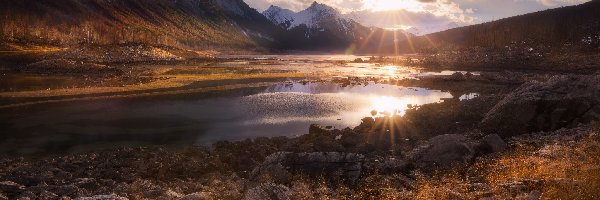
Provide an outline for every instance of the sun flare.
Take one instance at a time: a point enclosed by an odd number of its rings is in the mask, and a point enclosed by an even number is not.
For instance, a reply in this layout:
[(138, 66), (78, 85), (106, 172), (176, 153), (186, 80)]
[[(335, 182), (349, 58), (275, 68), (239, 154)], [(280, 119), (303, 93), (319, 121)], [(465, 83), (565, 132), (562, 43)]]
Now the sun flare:
[(403, 100), (396, 97), (384, 96), (376, 96), (371, 98), (371, 101), (373, 109), (378, 112), (384, 112), (392, 114), (401, 113), (403, 113), (403, 110), (406, 109), (408, 102)]
[(365, 1), (364, 2), (364, 7), (370, 10), (377, 11), (399, 10), (404, 9), (404, 10), (415, 11), (423, 11), (423, 7), (421, 3), (416, 0), (367, 0)]

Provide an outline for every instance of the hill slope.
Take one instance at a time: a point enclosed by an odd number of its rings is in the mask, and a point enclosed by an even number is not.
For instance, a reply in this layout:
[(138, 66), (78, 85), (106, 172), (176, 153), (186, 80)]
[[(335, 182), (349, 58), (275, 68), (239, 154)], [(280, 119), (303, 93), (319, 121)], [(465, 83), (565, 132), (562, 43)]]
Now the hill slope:
[(241, 0), (89, 0), (4, 0), (0, 5), (0, 39), (9, 42), (62, 45), (72, 45), (140, 43), (164, 45), (180, 47), (208, 49), (213, 48), (261, 48), (269, 45), (273, 42), (277, 27), (273, 26), (266, 18)]
[(598, 49), (600, 42), (600, 0), (593, 0), (589, 2), (579, 5), (553, 9), (508, 18), (486, 23), (453, 29), (441, 32), (430, 34), (413, 39), (411, 45), (407, 42), (402, 44), (402, 50), (405, 52), (425, 52), (447, 48), (456, 49), (473, 47), (496, 48), (503, 48), (509, 45), (520, 44), (527, 44), (530, 46), (543, 46), (555, 48), (560, 48), (566, 45), (571, 45), (586, 48)]

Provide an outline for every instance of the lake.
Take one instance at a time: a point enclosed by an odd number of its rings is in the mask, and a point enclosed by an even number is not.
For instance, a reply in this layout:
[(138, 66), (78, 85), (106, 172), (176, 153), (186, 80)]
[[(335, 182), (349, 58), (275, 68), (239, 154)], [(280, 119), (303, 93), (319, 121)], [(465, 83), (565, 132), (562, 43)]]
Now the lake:
[(326, 82), (312, 83), (275, 84), (271, 86), (252, 89), (242, 89), (211, 94), (192, 94), (146, 98), (131, 98), (57, 103), (7, 109), (0, 113), (0, 129), (4, 132), (0, 139), (0, 153), (41, 154), (83, 151), (126, 146), (161, 145), (179, 147), (198, 145), (208, 145), (220, 140), (241, 140), (249, 138), (281, 136), (293, 137), (308, 133), (309, 124), (318, 124), (340, 129), (357, 126), (363, 117), (370, 117), (373, 110), (377, 111), (377, 116), (396, 114), (401, 116), (409, 105), (419, 105), (438, 102), (445, 98), (454, 98), (450, 93), (422, 88), (411, 88), (375, 83), (342, 87), (338, 84)]

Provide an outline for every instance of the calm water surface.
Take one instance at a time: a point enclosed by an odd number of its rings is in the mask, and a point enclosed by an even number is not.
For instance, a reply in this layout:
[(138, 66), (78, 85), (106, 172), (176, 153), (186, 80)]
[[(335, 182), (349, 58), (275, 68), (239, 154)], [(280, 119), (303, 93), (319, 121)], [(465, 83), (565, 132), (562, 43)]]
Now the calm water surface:
[[(409, 105), (419, 105), (438, 102), (443, 98), (454, 98), (451, 94), (441, 91), (376, 84), (360, 85), (344, 87), (331, 83), (310, 83), (305, 85), (299, 84), (276, 85), (258, 90), (231, 92), (225, 95), (217, 95), (197, 97), (177, 97), (142, 99), (87, 101), (43, 105), (0, 111), (0, 128), (4, 133), (0, 135), (0, 153), (34, 154), (39, 153), (54, 153), (80, 151), (125, 146), (154, 145), (184, 146), (209, 144), (221, 140), (242, 140), (248, 138), (280, 136), (293, 137), (307, 133), (310, 124), (318, 124), (338, 128), (353, 127), (359, 124), (362, 118), (369, 116), (372, 110), (378, 111), (380, 115), (394, 113), (402, 115)], [(472, 98), (472, 95), (455, 98)]]

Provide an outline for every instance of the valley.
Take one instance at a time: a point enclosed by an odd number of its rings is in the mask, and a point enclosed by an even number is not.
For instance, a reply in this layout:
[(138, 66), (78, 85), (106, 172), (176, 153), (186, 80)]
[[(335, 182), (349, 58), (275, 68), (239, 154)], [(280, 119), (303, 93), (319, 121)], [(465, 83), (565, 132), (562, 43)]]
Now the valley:
[[(6, 0), (0, 4), (0, 199), (182, 199), (588, 199), (597, 199), (600, 195), (600, 67), (600, 0), (595, 0), (459, 27), (417, 36), (410, 32), (423, 27), (383, 28), (369, 25), (335, 2), (297, 2), (284, 7), (278, 0), (260, 10), (252, 7), (260, 1), (244, 0)], [(441, 1), (393, 1), (376, 4), (378, 9), (401, 5), (409, 6), (396, 12), (406, 14), (412, 12), (434, 21), (445, 16), (427, 13), (429, 8), (453, 2)], [(459, 14), (479, 13), (476, 8)]]

